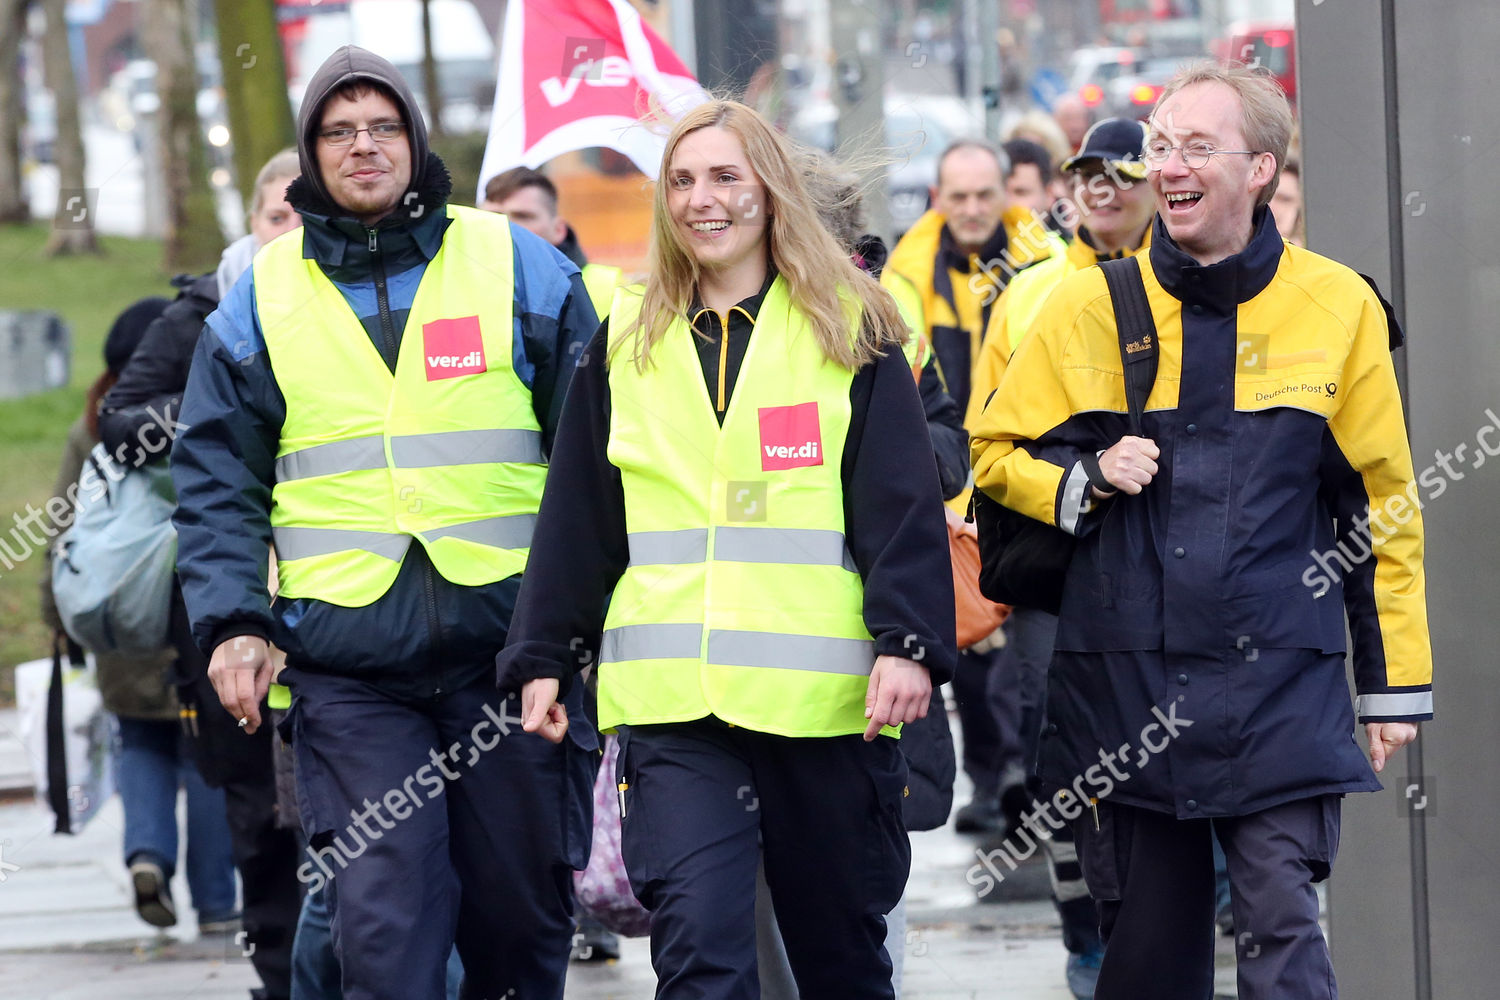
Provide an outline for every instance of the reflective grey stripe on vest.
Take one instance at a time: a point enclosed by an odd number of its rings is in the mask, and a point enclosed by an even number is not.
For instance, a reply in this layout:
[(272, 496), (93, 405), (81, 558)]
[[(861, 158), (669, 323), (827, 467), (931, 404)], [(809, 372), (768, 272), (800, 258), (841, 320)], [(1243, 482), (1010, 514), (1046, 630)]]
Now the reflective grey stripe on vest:
[[(480, 429), (391, 437), (391, 452), (394, 465), (401, 468), (420, 468), (489, 463), (519, 463), (544, 464), (541, 433), (536, 431)], [(384, 439), (381, 434), (317, 445), (281, 456), (276, 463), (277, 482), (356, 471), (385, 468), (386, 464)]]
[(473, 521), (430, 530), (422, 533), (422, 537), (428, 542), (447, 537), (452, 537), (501, 549), (522, 549), (530, 546), (536, 520), (536, 515), (515, 515)]
[(764, 632), (713, 630), (708, 639), (708, 661), (713, 664), (802, 670), (863, 676), (871, 674), (876, 655), (873, 641)]
[(273, 538), (278, 560), (295, 560), (354, 550), (366, 551), (393, 561), (401, 561), (413, 538), (408, 534), (314, 527), (279, 526), (273, 528)]
[[(838, 565), (852, 572), (856, 570), (841, 532), (821, 529), (785, 529), (743, 526), (720, 526), (715, 529), (715, 559), (721, 561), (807, 565)], [(707, 559), (707, 529), (685, 529), (676, 531), (633, 532), (628, 537), (631, 565), (676, 565), (702, 563)]]
[(606, 630), (602, 636), (600, 662), (615, 662), (646, 659), (698, 659), (701, 651), (702, 626), (697, 624), (643, 624), (622, 626)]
[(757, 563), (776, 563), (806, 565), (839, 565), (851, 571), (855, 569), (842, 532), (822, 529), (794, 529), (744, 526), (720, 526), (715, 529), (714, 556), (716, 560)]
[(628, 539), (630, 565), (674, 565), (703, 563), (707, 558), (708, 529), (685, 529), (674, 531), (629, 532)]
[(391, 453), (393, 465), (402, 468), (417, 468), (489, 463), (520, 463), (543, 464), (542, 437), (539, 431), (507, 429), (477, 429), (391, 437)]
[(386, 464), (383, 435), (372, 435), (363, 437), (320, 444), (283, 455), (277, 459), (275, 469), (276, 481), (281, 482), (352, 471), (384, 468)]

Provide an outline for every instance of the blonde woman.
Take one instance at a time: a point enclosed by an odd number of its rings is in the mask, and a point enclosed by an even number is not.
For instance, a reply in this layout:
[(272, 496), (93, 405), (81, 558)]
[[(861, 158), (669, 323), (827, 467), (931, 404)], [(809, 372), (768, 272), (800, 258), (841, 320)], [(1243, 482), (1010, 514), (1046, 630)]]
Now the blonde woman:
[(600, 726), (620, 733), (624, 857), (634, 891), (652, 913), (652, 950), (660, 997), (757, 998), (754, 899), (758, 849), (800, 994), (805, 998), (890, 998), (893, 992), (883, 919), (902, 895), (911, 855), (900, 812), (907, 771), (896, 742), (900, 724), (926, 715), (931, 687), (948, 679), (955, 656), (951, 573), (932, 445), (903, 347), (907, 333), (893, 300), (856, 266), (824, 227), (803, 175), (807, 159), (754, 112), (735, 102), (710, 102), (687, 114), (669, 136), (655, 198), (650, 275), (643, 291), (617, 293), (609, 319), (584, 354), (567, 400), (509, 644), (499, 657), (501, 687), (522, 690), (525, 727), (560, 740), (569, 721), (556, 699), (582, 664), (598, 661)]

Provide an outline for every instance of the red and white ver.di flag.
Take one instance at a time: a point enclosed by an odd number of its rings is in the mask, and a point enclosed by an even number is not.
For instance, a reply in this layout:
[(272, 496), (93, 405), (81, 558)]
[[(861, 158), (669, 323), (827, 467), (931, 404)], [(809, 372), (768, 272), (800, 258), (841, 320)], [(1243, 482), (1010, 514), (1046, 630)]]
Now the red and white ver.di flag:
[(652, 100), (671, 119), (709, 98), (674, 52), (648, 27), (627, 0), (510, 0), (504, 25), (496, 93), (490, 130), (480, 172), (479, 200), (488, 178), (517, 165), (536, 167), (563, 153), (593, 146), (612, 148), (629, 157), (642, 172), (655, 179), (666, 139), (662, 126), (641, 123), (652, 112)]

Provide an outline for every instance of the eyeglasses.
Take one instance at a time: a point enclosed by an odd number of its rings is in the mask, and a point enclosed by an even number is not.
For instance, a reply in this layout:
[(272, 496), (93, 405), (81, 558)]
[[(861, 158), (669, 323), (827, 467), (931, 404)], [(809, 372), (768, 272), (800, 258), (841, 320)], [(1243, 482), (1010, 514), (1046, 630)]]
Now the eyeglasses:
[(1156, 139), (1146, 145), (1142, 159), (1153, 169), (1159, 170), (1167, 163), (1173, 151), (1180, 151), (1184, 164), (1191, 169), (1200, 169), (1207, 166), (1212, 156), (1224, 154), (1259, 155), (1261, 151), (1243, 150), (1224, 150), (1215, 148), (1211, 143), (1200, 141), (1191, 142), (1179, 146), (1170, 144), (1165, 139)]
[(388, 142), (403, 136), (406, 128), (405, 123), (397, 121), (393, 122), (380, 122), (361, 129), (344, 127), (325, 130), (320, 133), (320, 138), (329, 146), (340, 147), (353, 145), (359, 132), (368, 132), (372, 140), (379, 142)]

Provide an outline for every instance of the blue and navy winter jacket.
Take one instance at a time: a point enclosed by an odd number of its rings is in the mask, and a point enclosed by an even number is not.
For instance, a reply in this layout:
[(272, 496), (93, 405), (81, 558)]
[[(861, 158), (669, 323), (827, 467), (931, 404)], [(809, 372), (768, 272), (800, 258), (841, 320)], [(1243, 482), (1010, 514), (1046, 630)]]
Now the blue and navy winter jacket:
[[(303, 670), (361, 677), (400, 695), (425, 696), (453, 690), (490, 671), (506, 638), (520, 576), (477, 588), (450, 584), (435, 571), (420, 543), (409, 547), (394, 585), (366, 608), (346, 608), (311, 599), (268, 601), (266, 585), (275, 461), (286, 405), (269, 362), (257, 315), (253, 270), (246, 273), (208, 318), (192, 363), (171, 461), (178, 494), (179, 573), (195, 639), (207, 654), (226, 638), (248, 634), (266, 637), (286, 651), (289, 664)], [(443, 209), (449, 187), (446, 172), (430, 153), (419, 218), (385, 218), (373, 228), (339, 215), (301, 177), (288, 191), (289, 202), (302, 214), (304, 249), (345, 297), (392, 371), (405, 322), (424, 271), (439, 249), (449, 221)], [(528, 387), (549, 453), (574, 359), (599, 324), (575, 265), (535, 235), (514, 225), (514, 368)]]

